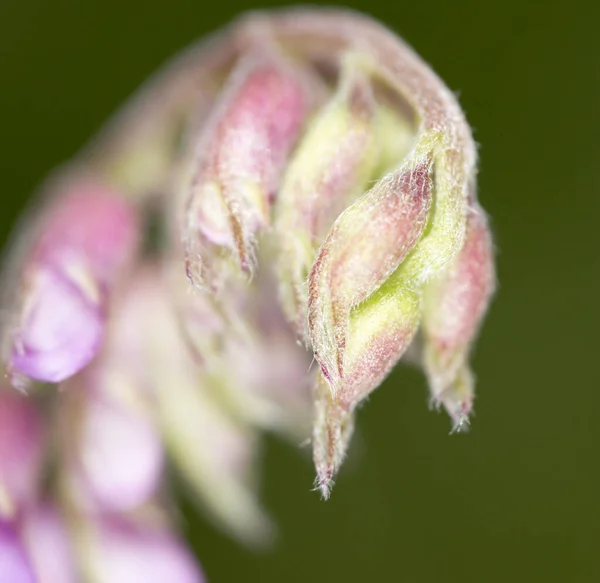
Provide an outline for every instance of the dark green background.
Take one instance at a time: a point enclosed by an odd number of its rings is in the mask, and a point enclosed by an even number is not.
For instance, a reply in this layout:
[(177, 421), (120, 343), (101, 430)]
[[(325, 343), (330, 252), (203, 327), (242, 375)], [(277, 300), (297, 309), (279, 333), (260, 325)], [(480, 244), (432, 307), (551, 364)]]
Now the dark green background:
[[(351, 5), (369, 12), (397, 30), (431, 63), (452, 89), (457, 90), (481, 148), (480, 198), (492, 217), (498, 248), (499, 291), (477, 348), (474, 364), (478, 377), (477, 415), (470, 434), (448, 437), (448, 419), (427, 411), (424, 378), (414, 370), (399, 368), (360, 414), (360, 431), (330, 503), (323, 503), (310, 489), (313, 473), (308, 458), (288, 445), (270, 439), (267, 449), (264, 499), (281, 526), (281, 537), (273, 552), (256, 555), (240, 549), (198, 518), (189, 531), (211, 581), (302, 582), (503, 583), (507, 581), (572, 583), (600, 581), (600, 482), (598, 475), (600, 372), (598, 349), (599, 256), (598, 218), (600, 191), (598, 19), (582, 1), (533, 3), (523, 2), (365, 0)], [(155, 1), (3, 0), (0, 10), (1, 235), (4, 240), (20, 208), (45, 173), (74, 153), (142, 80), (175, 51), (253, 4), (180, 0)]]

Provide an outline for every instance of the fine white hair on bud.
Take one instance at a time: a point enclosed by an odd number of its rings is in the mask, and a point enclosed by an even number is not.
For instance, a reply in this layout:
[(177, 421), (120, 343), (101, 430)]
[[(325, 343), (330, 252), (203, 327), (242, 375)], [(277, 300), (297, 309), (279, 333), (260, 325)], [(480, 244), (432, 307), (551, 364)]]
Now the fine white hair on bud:
[(240, 63), (233, 71), (223, 91), (220, 104), (199, 137), (197, 147), (197, 162), (185, 211), (183, 230), (189, 275), (196, 273), (189, 263), (200, 259), (200, 273), (206, 274), (201, 279), (210, 281), (211, 264), (205, 265), (212, 251), (212, 260), (219, 263), (223, 253), (234, 258), (243, 273), (251, 274), (255, 271), (257, 236), (270, 222), (270, 208), (278, 187), (278, 181), (288, 155), (298, 136), (309, 109), (308, 86), (302, 74), (278, 55), (267, 53), (262, 49), (241, 58)]
[(424, 362), (430, 385), (432, 399), (436, 405), (443, 405), (452, 419), (456, 430), (464, 429), (468, 424), (468, 418), (473, 406), (474, 392), (474, 379), (468, 363), (469, 354), (495, 287), (495, 276), (492, 241), (486, 215), (478, 204), (473, 201), (468, 211), (466, 231), (463, 247), (443, 273), (427, 285), (425, 295), (423, 327), (425, 343)]
[[(178, 539), (168, 497), (171, 470), (180, 477), (217, 525), (250, 546), (270, 541), (275, 531), (256, 494), (261, 431), (274, 431), (299, 443), (311, 435), (317, 489), (327, 499), (351, 443), (358, 409), (406, 354), (419, 361), (427, 377), (432, 405), (448, 411), (454, 432), (468, 428), (475, 395), (475, 375), (468, 360), (495, 288), (493, 241), (487, 217), (476, 196), (476, 151), (470, 129), (454, 95), (416, 53), (394, 33), (368, 17), (345, 10), (303, 8), (248, 13), (211, 38), (190, 48), (156, 75), (86, 149), (46, 184), (32, 211), (18, 227), (2, 279), (1, 365), (9, 382), (0, 392), (0, 545), (12, 582), (29, 583), (41, 568), (70, 583), (81, 573), (85, 581), (204, 581), (202, 573)], [(48, 385), (61, 383), (57, 414), (48, 415)], [(58, 467), (48, 477), (50, 498), (39, 492), (47, 461)], [(54, 553), (41, 552), (37, 546), (52, 538)], [(29, 396), (16, 394), (8, 384), (27, 390)]]

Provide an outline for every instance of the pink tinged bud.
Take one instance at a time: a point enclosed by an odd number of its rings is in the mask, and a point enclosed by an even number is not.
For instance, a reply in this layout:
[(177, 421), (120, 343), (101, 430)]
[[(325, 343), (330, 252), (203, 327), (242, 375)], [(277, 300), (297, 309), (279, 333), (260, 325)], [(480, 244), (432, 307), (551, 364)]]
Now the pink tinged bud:
[(344, 72), (339, 91), (316, 117), (303, 137), (284, 177), (277, 201), (275, 223), (279, 250), (278, 267), (282, 303), (289, 319), (296, 324), (300, 336), (305, 337), (307, 293), (306, 281), (318, 248), (339, 213), (363, 192), (376, 167), (378, 150), (375, 121), (377, 106), (368, 80), (350, 62)]
[(138, 524), (118, 518), (107, 518), (99, 520), (90, 536), (88, 552), (81, 556), (86, 562), (86, 569), (90, 574), (90, 580), (94, 583), (203, 583), (205, 579), (199, 567), (190, 553), (176, 536), (165, 528), (146, 524)]
[(345, 457), (354, 429), (354, 414), (346, 408), (337, 404), (332, 396), (329, 386), (325, 379), (319, 374), (316, 384), (314, 397), (315, 401), (315, 414), (313, 430), (313, 458), (317, 474), (316, 485), (324, 499), (328, 499), (333, 481)]
[(80, 581), (77, 570), (74, 552), (65, 523), (56, 508), (48, 504), (43, 504), (26, 513), (20, 521), (20, 528), (22, 539), (31, 559), (37, 578), (37, 583), (76, 583)]
[[(187, 252), (188, 276), (197, 270), (197, 261), (206, 262), (210, 254), (221, 249), (226, 256), (233, 255), (242, 271), (248, 274), (254, 271), (256, 236), (269, 222), (270, 209), (282, 169), (308, 112), (309, 100), (304, 80), (290, 65), (277, 56), (254, 54), (244, 59), (237, 67), (224, 91), (221, 104), (201, 136), (199, 144), (199, 164), (195, 173), (186, 211), (184, 234)], [(204, 273), (207, 266), (202, 264), (199, 271)]]
[[(382, 382), (410, 344), (418, 328), (420, 316), (420, 295), (418, 289), (388, 281), (418, 241), (426, 225), (431, 202), (430, 164), (426, 161), (409, 170), (405, 167), (395, 174), (385, 178), (339, 217), (319, 253), (309, 279), (309, 331), (314, 352), (324, 378), (317, 381), (316, 400), (317, 412), (314, 423), (314, 456), (317, 472), (317, 482), (324, 498), (328, 497), (333, 478), (343, 459), (352, 433), (354, 408)], [(330, 395), (323, 387), (326, 380)]]
[(43, 459), (44, 434), (42, 422), (33, 399), (17, 393), (11, 389), (3, 388), (0, 392), (0, 515), (10, 515), (32, 504), (37, 496), (40, 485), (40, 476)]
[(16, 532), (12, 526), (0, 519), (0, 583), (37, 583), (30, 561)]
[(468, 366), (468, 358), (470, 350), (488, 306), (495, 287), (495, 275), (492, 238), (485, 214), (479, 206), (474, 203), (468, 212), (465, 239), (461, 250), (445, 272), (426, 287), (424, 316), (425, 364), (430, 383), (432, 397), (436, 404), (443, 404), (458, 428), (467, 423), (473, 400), (473, 378)]
[(137, 245), (138, 229), (137, 218), (132, 208), (114, 192), (99, 184), (85, 179), (77, 179), (68, 184), (50, 203), (39, 219), (37, 238), (33, 243), (30, 256), (24, 269), (21, 294), (22, 302), (19, 321), (13, 333), (9, 368), (13, 371), (40, 381), (59, 382), (85, 367), (97, 353), (102, 342), (108, 297), (118, 275), (132, 257)]
[(413, 333), (414, 317), (404, 318), (414, 312), (414, 304), (409, 293), (406, 299), (397, 298), (407, 304), (398, 311), (402, 317), (396, 317), (394, 306), (395, 294), (380, 293), (376, 301), (371, 297), (399, 266), (420, 238), (427, 221), (431, 200), (430, 168), (428, 162), (422, 162), (413, 169), (403, 169), (381, 181), (339, 217), (319, 252), (309, 279), (309, 333), (315, 355), (336, 399), (351, 408), (380, 383), (406, 347)]

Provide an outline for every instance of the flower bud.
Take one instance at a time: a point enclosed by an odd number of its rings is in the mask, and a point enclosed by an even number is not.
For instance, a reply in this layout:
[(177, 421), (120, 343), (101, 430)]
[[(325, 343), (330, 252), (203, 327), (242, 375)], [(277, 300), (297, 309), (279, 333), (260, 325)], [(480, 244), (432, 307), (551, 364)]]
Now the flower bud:
[[(231, 257), (238, 263), (238, 269), (245, 274), (251, 274), (254, 268), (256, 239), (258, 234), (270, 222), (270, 209), (284, 164), (297, 138), (309, 107), (308, 95), (302, 76), (278, 56), (254, 53), (243, 59), (233, 73), (224, 91), (220, 105), (200, 137), (197, 154), (198, 162), (185, 212), (184, 237), (187, 255), (188, 276), (196, 283), (211, 282), (209, 263)], [(200, 280), (194, 276), (197, 271), (200, 275)]]
[(378, 146), (375, 120), (377, 108), (368, 79), (355, 69), (349, 60), (337, 93), (310, 124), (286, 170), (276, 203), (275, 225), (279, 250), (278, 259), (281, 299), (288, 318), (297, 325), (299, 336), (304, 337), (307, 297), (306, 281), (318, 248), (338, 214), (363, 191), (378, 161)]
[(0, 583), (37, 583), (31, 564), (16, 531), (12, 525), (0, 519)]
[(82, 538), (80, 556), (90, 583), (203, 583), (204, 577), (190, 552), (186, 549), (178, 538), (163, 525), (151, 524), (122, 517), (99, 517)]
[[(269, 535), (271, 526), (257, 501), (251, 466), (257, 454), (257, 428), (289, 430), (302, 415), (306, 386), (313, 386), (315, 412), (313, 439), (318, 486), (325, 497), (349, 447), (357, 406), (381, 383), (408, 348), (423, 322), (424, 360), (434, 402), (446, 406), (458, 429), (464, 426), (473, 398), (473, 376), (466, 360), (493, 288), (493, 263), (489, 231), (475, 199), (476, 151), (469, 127), (454, 96), (420, 58), (394, 34), (363, 16), (336, 10), (293, 10), (249, 15), (200, 49), (187, 52), (149, 85), (82, 160), (88, 171), (61, 183), (26, 237), (17, 262), (18, 277), (5, 277), (18, 304), (6, 306), (12, 318), (2, 340), (2, 358), (14, 384), (25, 378), (58, 383), (78, 373), (65, 399), (71, 420), (66, 459), (73, 512), (137, 510), (156, 494), (163, 462), (156, 429), (160, 430), (177, 469), (221, 524), (248, 543)], [(162, 235), (148, 252), (178, 269), (174, 287), (164, 283), (155, 265), (145, 266), (125, 282), (120, 276), (132, 263), (138, 231), (136, 209), (156, 219)], [(141, 553), (118, 555), (128, 541), (114, 547), (116, 572), (102, 571), (103, 562), (94, 560), (96, 581), (117, 581)], [(18, 506), (11, 483), (0, 474), (0, 504)], [(301, 342), (310, 346), (320, 369), (313, 379), (304, 366)], [(276, 290), (295, 335), (282, 322), (273, 296)], [(326, 93), (331, 100), (311, 119), (314, 107)], [(274, 267), (279, 281), (265, 284)], [(140, 207), (150, 195), (153, 209)], [(161, 577), (178, 579), (170, 570)]]
[(320, 491), (323, 499), (328, 499), (333, 480), (345, 457), (354, 429), (354, 413), (336, 402), (332, 395), (328, 383), (320, 373), (315, 383), (314, 397), (315, 403), (315, 414), (313, 428), (313, 458), (317, 475), (316, 484)]
[(423, 325), (425, 342), (425, 365), (430, 384), (432, 398), (436, 404), (443, 404), (452, 418), (457, 430), (467, 423), (473, 400), (473, 378), (468, 366), (469, 353), (494, 290), (495, 276), (491, 235), (484, 212), (474, 202), (468, 212), (465, 239), (461, 250), (443, 274), (426, 286), (425, 293)]
[(45, 503), (37, 506), (24, 514), (20, 521), (20, 530), (23, 541), (31, 560), (36, 576), (36, 583), (76, 583), (80, 581), (77, 570), (74, 551), (66, 526), (58, 510), (51, 504)]
[(331, 481), (344, 456), (351, 432), (353, 410), (369, 393), (381, 383), (409, 345), (418, 327), (420, 316), (420, 294), (408, 285), (389, 290), (387, 282), (419, 240), (426, 225), (431, 202), (430, 164), (427, 157), (412, 168), (405, 165), (398, 172), (383, 179), (339, 217), (319, 252), (309, 279), (309, 331), (314, 352), (331, 392), (331, 396), (323, 395), (324, 388), (318, 388), (317, 413), (315, 420), (315, 458), (318, 482), (324, 497), (328, 496)]
[(22, 267), (20, 315), (10, 338), (9, 371), (42, 381), (59, 382), (71, 376), (88, 364), (100, 348), (104, 332), (107, 299), (117, 276), (133, 255), (136, 246), (138, 231), (137, 218), (132, 208), (114, 192), (90, 179), (76, 177), (62, 187), (49, 202), (39, 218), (37, 228), (28, 258)]
[(430, 163), (425, 159), (413, 168), (403, 167), (400, 171), (383, 179), (339, 217), (319, 252), (309, 279), (309, 331), (314, 352), (335, 398), (352, 408), (383, 379), (411, 338), (418, 304), (409, 292), (406, 298), (388, 295), (383, 287), (374, 298), (370, 297), (386, 282), (419, 240), (427, 221), (431, 200)]
[(0, 515), (12, 515), (33, 503), (39, 492), (45, 438), (42, 422), (33, 399), (17, 393), (7, 387), (1, 387), (0, 392)]

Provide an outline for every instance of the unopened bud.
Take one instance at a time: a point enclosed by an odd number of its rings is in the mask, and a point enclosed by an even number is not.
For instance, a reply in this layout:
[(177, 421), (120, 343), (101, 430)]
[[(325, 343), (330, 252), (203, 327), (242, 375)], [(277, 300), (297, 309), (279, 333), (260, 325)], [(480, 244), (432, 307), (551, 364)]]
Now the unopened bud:
[(484, 211), (474, 202), (468, 212), (465, 239), (461, 250), (443, 274), (428, 285), (425, 291), (424, 313), (425, 363), (433, 400), (437, 404), (444, 404), (457, 429), (464, 427), (472, 408), (474, 383), (468, 363), (469, 353), (494, 290), (495, 276), (491, 235)]
[[(309, 279), (309, 332), (315, 355), (335, 397), (352, 407), (380, 382), (400, 355), (405, 343), (405, 338), (414, 325), (412, 313), (419, 308), (410, 298), (394, 297), (380, 291), (376, 298), (369, 299), (389, 278), (417, 243), (427, 222), (431, 199), (430, 163), (426, 160), (411, 168), (404, 167), (396, 173), (383, 179), (339, 217), (319, 252)], [(395, 349), (385, 349), (392, 340), (401, 350), (398, 355)], [(408, 318), (407, 326), (403, 324), (404, 318), (397, 318), (399, 312)], [(350, 334), (350, 329), (357, 321), (355, 334)], [(393, 306), (400, 301), (398, 310)]]
[(304, 337), (307, 299), (307, 278), (318, 248), (338, 214), (364, 191), (378, 161), (378, 143), (376, 139), (376, 119), (377, 108), (368, 79), (352, 67), (351, 60), (346, 68), (338, 92), (314, 119), (302, 139), (285, 173), (277, 200), (275, 222), (278, 247), (278, 268), (282, 303), (289, 319), (297, 325), (299, 336)]
[(188, 275), (195, 280), (195, 273), (199, 272), (201, 280), (210, 280), (208, 262), (233, 257), (242, 273), (251, 274), (254, 269), (256, 240), (259, 233), (270, 221), (270, 210), (281, 172), (308, 112), (309, 100), (304, 81), (294, 68), (279, 57), (261, 53), (251, 55), (243, 60), (234, 71), (222, 97), (220, 105), (200, 137), (197, 154), (199, 158), (185, 213), (184, 238), (187, 253)]
[(317, 474), (316, 484), (320, 491), (323, 498), (327, 500), (335, 477), (345, 457), (354, 429), (354, 412), (342, 405), (338, 404), (332, 395), (328, 384), (322, 375), (318, 375), (314, 389), (315, 412), (313, 430), (313, 458)]
[(409, 345), (418, 327), (420, 316), (419, 292), (406, 285), (399, 289), (388, 289), (387, 282), (417, 243), (426, 225), (431, 202), (430, 162), (426, 159), (411, 168), (405, 167), (381, 181), (339, 217), (319, 253), (310, 276), (309, 327), (313, 349), (331, 393), (328, 397), (322, 395), (323, 389), (316, 391), (321, 394), (315, 424), (315, 434), (325, 457), (317, 450), (315, 456), (319, 485), (324, 496), (328, 495), (330, 483), (344, 456), (347, 443), (345, 426), (351, 426), (354, 408), (381, 383)]

